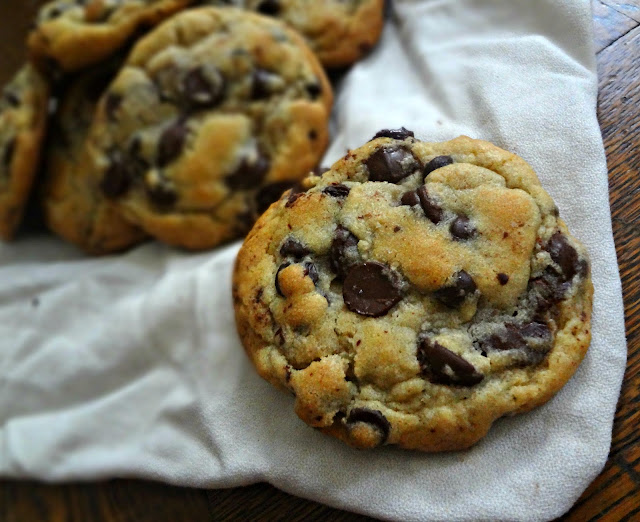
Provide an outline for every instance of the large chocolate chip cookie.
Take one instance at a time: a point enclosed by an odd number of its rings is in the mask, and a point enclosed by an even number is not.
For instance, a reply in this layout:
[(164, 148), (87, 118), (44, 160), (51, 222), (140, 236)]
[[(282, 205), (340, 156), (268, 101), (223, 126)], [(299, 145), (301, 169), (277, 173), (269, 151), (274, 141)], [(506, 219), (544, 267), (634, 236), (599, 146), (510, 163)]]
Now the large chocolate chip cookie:
[(248, 236), (238, 256), (233, 287), (238, 330), (248, 353), (263, 378), (296, 395), (295, 412), (307, 423), (362, 449), (387, 444), (429, 451), (463, 449), (482, 439), (496, 418), (526, 411), (549, 400), (573, 374), (589, 347), (592, 291), (588, 258), (584, 247), (571, 237), (554, 204), (526, 161), (489, 143), (464, 137), (442, 143), (420, 143), (407, 129), (380, 132), (370, 143), (350, 152), (321, 177), (308, 177), (299, 193), (289, 192), (262, 216)]

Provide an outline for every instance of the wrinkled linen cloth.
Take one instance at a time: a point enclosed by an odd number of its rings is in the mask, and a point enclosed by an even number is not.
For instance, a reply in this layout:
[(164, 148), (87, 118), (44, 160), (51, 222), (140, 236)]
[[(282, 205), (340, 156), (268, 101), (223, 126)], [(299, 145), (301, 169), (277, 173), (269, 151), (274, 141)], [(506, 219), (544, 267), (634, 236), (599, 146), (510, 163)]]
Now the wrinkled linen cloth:
[(0, 245), (0, 475), (58, 481), (137, 476), (180, 485), (219, 488), (266, 481), (288, 492), (337, 507), (391, 520), (547, 520), (567, 511), (604, 465), (610, 445), (612, 421), (626, 360), (621, 290), (611, 229), (605, 156), (596, 115), (597, 82), (589, 0), (397, 0), (391, 4), (383, 38), (373, 53), (346, 73), (337, 89), (333, 141), (324, 163), (328, 164), (369, 139), (378, 129), (405, 126), (427, 141), (446, 140), (461, 134), (487, 139), (524, 157), (533, 165), (573, 233), (587, 245), (592, 260), (595, 291), (592, 346), (575, 376), (550, 403), (528, 414), (499, 420), (486, 438), (469, 451), (435, 455), (384, 447), (370, 452), (357, 451), (304, 425), (293, 412), (293, 398), (276, 390), (256, 376), (235, 332), (230, 278), (238, 243), (202, 254), (188, 254), (151, 242), (124, 254), (92, 260), (44, 233), (31, 233), (14, 244)]

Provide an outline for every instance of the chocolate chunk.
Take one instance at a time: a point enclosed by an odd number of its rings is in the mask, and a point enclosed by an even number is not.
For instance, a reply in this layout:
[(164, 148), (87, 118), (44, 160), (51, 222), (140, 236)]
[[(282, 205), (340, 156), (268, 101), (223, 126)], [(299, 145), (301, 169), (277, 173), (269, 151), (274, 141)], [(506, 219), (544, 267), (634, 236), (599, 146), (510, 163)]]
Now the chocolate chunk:
[(409, 191), (404, 194), (401, 198), (401, 204), (403, 205), (410, 206), (414, 206), (420, 204), (420, 199), (418, 195), (417, 191)]
[(521, 335), (525, 337), (537, 338), (542, 339), (551, 337), (551, 332), (547, 324), (543, 323), (535, 322), (531, 322), (521, 327), (520, 330)]
[(319, 275), (315, 264), (311, 262), (305, 262), (303, 266), (304, 266), (304, 275), (310, 277), (314, 284), (318, 284), (317, 283), (319, 279)]
[(258, 157), (251, 163), (247, 158), (243, 158), (235, 171), (231, 175), (227, 176), (225, 181), (232, 190), (246, 189), (245, 190), (254, 188), (260, 185), (270, 168), (270, 161), (265, 155), (259, 152)]
[(277, 182), (266, 185), (259, 190), (256, 196), (256, 205), (258, 214), (263, 214), (271, 204), (279, 199), (285, 191), (291, 188), (294, 182)]
[(280, 11), (280, 4), (279, 0), (264, 0), (258, 4), (257, 11), (263, 14), (272, 16), (277, 15)]
[(275, 286), (277, 294), (283, 297), (284, 297), (284, 295), (281, 290), (279, 283), (279, 275), (282, 270), (291, 265), (290, 261), (285, 263), (281, 264), (278, 269), (276, 273), (275, 280)]
[(173, 186), (167, 180), (162, 180), (162, 181), (151, 186), (146, 187), (146, 193), (153, 204), (161, 208), (174, 206), (178, 198), (178, 195)]
[(429, 195), (425, 185), (423, 185), (417, 189), (417, 194), (420, 200), (421, 205), (426, 216), (432, 223), (437, 224), (443, 219), (443, 211), (441, 208)]
[(550, 239), (546, 246), (546, 249), (549, 253), (553, 261), (558, 264), (565, 278), (565, 281), (570, 281), (578, 271), (578, 255), (576, 250), (568, 242), (566, 236), (560, 232), (556, 232)]
[(476, 370), (474, 366), (463, 358), (440, 344), (425, 337), (419, 344), (417, 352), (417, 356), (422, 372), (427, 375), (430, 381), (436, 384), (469, 386), (473, 386), (479, 383), (483, 380), (484, 376)]
[(333, 197), (341, 199), (342, 198), (346, 198), (350, 192), (350, 188), (345, 185), (341, 184), (333, 184), (324, 189), (322, 192)]
[(396, 281), (398, 279), (388, 267), (378, 262), (365, 262), (350, 269), (344, 281), (343, 290), (343, 298), (348, 309), (361, 315), (373, 317), (378, 317), (386, 314), (402, 297)]
[(463, 215), (460, 215), (451, 223), (450, 227), (450, 231), (454, 239), (459, 240), (466, 240), (470, 239), (474, 237), (476, 233), (476, 229), (471, 223), (468, 217)]
[(344, 279), (353, 265), (359, 262), (360, 258), (357, 247), (359, 239), (347, 229), (340, 225), (336, 230), (335, 236), (329, 251), (330, 265), (333, 271), (337, 274), (340, 279)]
[(298, 241), (292, 238), (287, 238), (281, 247), (279, 252), (281, 256), (285, 257), (290, 256), (298, 260), (303, 258), (307, 255), (311, 253), (310, 249), (302, 244)]
[(271, 95), (270, 84), (270, 80), (273, 74), (263, 69), (258, 68), (253, 71), (252, 78), (252, 83), (251, 98), (254, 100), (264, 99)]
[(110, 164), (103, 178), (100, 183), (100, 188), (103, 194), (108, 198), (116, 198), (122, 195), (128, 191), (131, 185), (133, 176), (128, 163), (120, 152), (116, 150), (110, 154)]
[(509, 276), (507, 274), (503, 273), (498, 273), (497, 276), (497, 278), (501, 286), (502, 285), (503, 286), (507, 284), (509, 280)]
[(378, 131), (370, 141), (375, 139), (384, 137), (399, 140), (404, 140), (409, 137), (414, 137), (414, 132), (407, 129), (403, 127), (399, 129), (385, 129)]
[(517, 326), (510, 324), (506, 324), (504, 330), (498, 334), (494, 334), (479, 342), (484, 351), (495, 350), (502, 351), (518, 349), (525, 349), (527, 346), (525, 341)]
[(292, 207), (297, 200), (306, 192), (303, 188), (300, 183), (296, 183), (291, 188), (285, 207), (288, 208)]
[(379, 148), (375, 153), (374, 153), (364, 162), (369, 171), (369, 179), (372, 181), (386, 181), (392, 183), (397, 183), (411, 174), (418, 168), (418, 164), (411, 152), (405, 149), (392, 147)]
[(391, 425), (384, 415), (378, 410), (373, 410), (366, 408), (355, 408), (351, 410), (346, 421), (347, 425), (352, 425), (359, 422), (362, 422), (373, 426), (380, 431), (381, 435), (380, 445), (384, 444), (388, 438), (391, 430)]
[(318, 83), (314, 83), (310, 84), (307, 84), (305, 88), (308, 94), (312, 100), (316, 100), (322, 93), (322, 88), (320, 84)]
[(11, 164), (15, 150), (16, 138), (14, 137), (7, 143), (4, 150), (4, 154), (2, 156), (2, 164), (8, 168)]
[(453, 158), (447, 155), (441, 155), (443, 156), (438, 156), (432, 159), (425, 167), (423, 171), (423, 175), (426, 176), (435, 170), (436, 170), (454, 163)]
[(317, 132), (315, 129), (311, 129), (308, 133), (308, 138), (313, 141), (314, 140), (316, 140), (318, 136)]
[(454, 274), (454, 275), (452, 284), (443, 287), (434, 292), (436, 298), (445, 305), (451, 308), (456, 308), (460, 306), (467, 296), (471, 295), (476, 291), (477, 287), (470, 275), (466, 271), (462, 270)]
[(6, 89), (3, 93), (4, 98), (5, 98), (9, 105), (13, 107), (17, 107), (20, 105), (20, 101), (19, 97), (15, 94), (7, 90)]
[(548, 310), (555, 304), (563, 300), (571, 285), (571, 283), (563, 281), (561, 276), (557, 274), (549, 267), (541, 277), (530, 280), (529, 290), (536, 293), (538, 312), (542, 313)]
[(173, 161), (179, 156), (183, 149), (188, 132), (188, 128), (183, 121), (179, 120), (163, 131), (159, 139), (156, 162), (159, 167), (164, 167)]
[(120, 94), (114, 93), (112, 92), (107, 95), (105, 99), (105, 112), (107, 117), (110, 122), (114, 122), (116, 119), (116, 113), (120, 106), (123, 98)]
[(214, 68), (210, 68), (205, 71), (202, 67), (197, 67), (187, 73), (182, 82), (182, 91), (187, 102), (190, 106), (199, 107), (212, 107), (219, 104), (223, 99), (225, 84), (224, 79), (220, 72)]

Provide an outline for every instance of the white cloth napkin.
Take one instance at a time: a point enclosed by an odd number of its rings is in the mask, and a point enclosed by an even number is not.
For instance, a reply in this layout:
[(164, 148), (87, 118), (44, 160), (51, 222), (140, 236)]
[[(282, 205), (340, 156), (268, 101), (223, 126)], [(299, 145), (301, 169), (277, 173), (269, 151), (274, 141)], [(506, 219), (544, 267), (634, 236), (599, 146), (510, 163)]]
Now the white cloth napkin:
[(229, 487), (265, 480), (286, 491), (338, 507), (392, 520), (546, 520), (566, 512), (605, 463), (610, 443), (612, 421), (626, 358), (621, 292), (610, 222), (606, 165), (596, 114), (597, 87), (589, 0), (397, 0), (379, 47), (345, 76), (337, 96), (334, 140), (326, 161), (336, 160), (349, 147), (359, 146), (381, 128), (407, 126), (423, 139), (444, 140), (463, 134), (492, 141), (525, 157), (535, 168), (575, 235), (586, 243), (592, 257), (595, 298), (592, 347), (576, 375), (550, 403), (528, 414), (498, 421), (486, 439), (467, 452), (435, 455), (384, 448), (369, 452), (356, 451), (307, 427), (293, 414), (293, 398), (274, 389), (255, 374), (235, 334), (229, 279), (238, 244), (194, 256), (152, 243), (120, 256), (90, 260), (53, 238), (38, 234), (0, 248), (0, 475), (60, 481), (109, 477), (144, 477), (188, 486)]

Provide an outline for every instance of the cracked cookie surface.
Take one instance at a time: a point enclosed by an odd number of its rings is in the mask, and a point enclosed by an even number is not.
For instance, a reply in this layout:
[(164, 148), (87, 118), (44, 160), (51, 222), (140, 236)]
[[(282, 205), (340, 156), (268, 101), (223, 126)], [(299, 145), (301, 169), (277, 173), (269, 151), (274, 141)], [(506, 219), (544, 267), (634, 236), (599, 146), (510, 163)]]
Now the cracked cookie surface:
[(4, 88), (0, 94), (0, 237), (7, 240), (12, 238), (21, 222), (37, 169), (46, 128), (49, 98), (49, 87), (45, 79), (30, 65), (25, 65)]
[(278, 18), (292, 27), (303, 35), (322, 63), (328, 67), (340, 67), (349, 65), (359, 59), (371, 50), (378, 40), (383, 26), (383, 14), (384, 0), (201, 0), (201, 4), (217, 6), (235, 6)]
[(86, 154), (86, 141), (99, 98), (106, 90), (121, 64), (121, 60), (117, 58), (85, 71), (70, 80), (60, 99), (59, 108), (53, 120), (51, 138), (48, 145), (45, 177), (42, 193), (44, 215), (47, 226), (59, 236), (90, 254), (101, 255), (123, 250), (142, 241), (146, 236), (141, 229), (125, 220), (119, 208), (102, 195), (97, 178), (92, 175), (95, 168), (91, 160)]
[(480, 440), (497, 418), (523, 412), (547, 402), (573, 375), (589, 346), (592, 293), (588, 256), (583, 246), (571, 237), (555, 205), (526, 161), (489, 143), (464, 137), (441, 143), (419, 142), (407, 129), (380, 132), (372, 141), (348, 154), (321, 177), (307, 177), (300, 189), (287, 193), (260, 218), (248, 236), (236, 260), (233, 289), (237, 326), (242, 342), (261, 376), (295, 395), (295, 411), (306, 423), (361, 449), (388, 444), (428, 451), (462, 450)]
[(28, 46), (32, 59), (46, 69), (59, 67), (64, 71), (75, 71), (108, 58), (127, 43), (138, 31), (149, 28), (190, 4), (193, 0), (55, 0), (46, 4), (39, 10), (34, 27), (28, 38)]
[(170, 244), (192, 249), (209, 248), (246, 233), (262, 210), (282, 193), (316, 166), (328, 143), (328, 123), (333, 97), (330, 85), (320, 64), (299, 35), (278, 21), (233, 8), (210, 8), (188, 10), (173, 17), (137, 43), (119, 74), (102, 97), (89, 136), (87, 149), (103, 194), (120, 207), (128, 219), (155, 237)]

